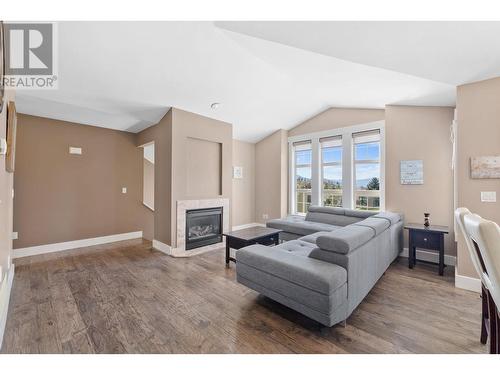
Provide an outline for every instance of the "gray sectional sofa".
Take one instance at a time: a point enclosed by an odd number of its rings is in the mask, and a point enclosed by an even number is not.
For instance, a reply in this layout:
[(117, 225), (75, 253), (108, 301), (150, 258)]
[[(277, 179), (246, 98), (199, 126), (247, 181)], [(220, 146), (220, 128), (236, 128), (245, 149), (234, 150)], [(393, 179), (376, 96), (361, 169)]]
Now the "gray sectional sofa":
[(290, 216), (286, 218), (267, 222), (269, 227), (281, 229), (286, 242), (274, 247), (254, 245), (243, 248), (236, 252), (236, 267), (237, 281), (280, 303), (289, 307), (327, 326), (332, 326), (346, 319), (366, 296), (391, 263), (396, 259), (403, 247), (403, 220), (400, 214), (386, 212), (376, 213), (372, 212), (348, 210), (340, 208), (316, 207), (311, 206), (305, 217)]

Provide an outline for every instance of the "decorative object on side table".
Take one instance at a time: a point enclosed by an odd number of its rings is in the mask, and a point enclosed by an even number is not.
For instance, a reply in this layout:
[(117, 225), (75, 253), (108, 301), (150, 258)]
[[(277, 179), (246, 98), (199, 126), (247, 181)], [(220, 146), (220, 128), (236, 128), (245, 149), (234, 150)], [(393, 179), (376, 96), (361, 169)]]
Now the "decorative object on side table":
[(449, 234), (449, 229), (445, 226), (432, 225), (427, 226), (424, 224), (413, 224), (411, 223), (404, 226), (409, 230), (409, 245), (408, 249), (409, 269), (413, 268), (416, 264), (416, 247), (430, 250), (437, 251), (439, 255), (439, 275), (443, 276), (444, 268), (444, 234)]
[(424, 213), (424, 225), (425, 227), (429, 227), (430, 226), (430, 222), (429, 219), (430, 213)]
[(268, 246), (271, 245), (279, 245), (279, 234), (282, 230), (271, 228), (269, 228), (258, 226), (247, 228), (222, 234), (226, 237), (226, 254), (225, 259), (226, 267), (229, 267), (229, 262), (231, 261), (235, 262), (234, 258), (230, 256), (230, 249), (232, 248), (236, 250), (248, 246), (255, 244), (259, 244)]

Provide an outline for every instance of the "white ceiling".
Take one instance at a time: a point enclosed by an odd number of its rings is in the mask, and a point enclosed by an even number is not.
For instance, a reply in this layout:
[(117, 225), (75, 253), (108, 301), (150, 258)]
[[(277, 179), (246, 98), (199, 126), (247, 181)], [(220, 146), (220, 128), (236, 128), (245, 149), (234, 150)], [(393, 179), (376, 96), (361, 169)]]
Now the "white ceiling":
[[(458, 28), (445, 23), (421, 28), (404, 23), (376, 26), (368, 22), (357, 23), (335, 22), (321, 23), (231, 22), (61, 22), (58, 28), (59, 90), (18, 91), (16, 103), (20, 112), (87, 124), (136, 132), (158, 122), (171, 106), (232, 123), (234, 138), (254, 142), (281, 128), (288, 129), (332, 106), (345, 107), (382, 108), (387, 104), (426, 105), (455, 105), (455, 84), (500, 73), (498, 44), (489, 44), (480, 37), (489, 38), (499, 23), (469, 28), (477, 31), (466, 41), (480, 39), (475, 43), (452, 43), (452, 39), (467, 33), (467, 24)], [(468, 56), (467, 48), (474, 53), (464, 64), (460, 56)], [(209, 108), (212, 102), (222, 103), (216, 111)], [(429, 42), (421, 46), (422, 37)]]
[(500, 76), (500, 46), (498, 39), (500, 32), (500, 22), (472, 22), (468, 21), (458, 22), (388, 22), (364, 21), (318, 22), (216, 22), (218, 26), (237, 32), (345, 60), (395, 71), (450, 84), (455, 86), (466, 83)]

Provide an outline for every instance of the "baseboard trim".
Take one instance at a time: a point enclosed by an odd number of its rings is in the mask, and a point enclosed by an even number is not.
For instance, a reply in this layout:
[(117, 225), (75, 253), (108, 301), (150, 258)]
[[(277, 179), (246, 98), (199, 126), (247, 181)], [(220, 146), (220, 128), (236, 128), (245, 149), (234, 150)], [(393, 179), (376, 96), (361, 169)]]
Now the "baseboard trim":
[(259, 223), (249, 223), (247, 224), (240, 225), (238, 226), (234, 226), (232, 227), (232, 231), (234, 231), (248, 228), (257, 226), (264, 227), (265, 227), (265, 224)]
[(458, 288), (467, 290), (478, 293), (481, 293), (481, 280), (479, 279), (466, 276), (459, 275), (455, 269), (455, 287)]
[(12, 258), (19, 258), (68, 250), (73, 249), (104, 244), (114, 242), (133, 239), (142, 238), (144, 232), (141, 231), (131, 232), (106, 236), (85, 239), (51, 244), (15, 249), (12, 250)]
[(152, 247), (157, 250), (168, 255), (172, 255), (172, 247), (160, 241), (153, 239), (152, 243)]
[(11, 292), (15, 270), (15, 266), (16, 265), (12, 264), (9, 269), (5, 276), (4, 281), (0, 281), (0, 351), (2, 347), (4, 334), (6, 325)]
[[(417, 260), (421, 260), (431, 262), (438, 263), (439, 261), (439, 257), (438, 253), (422, 250), (417, 249), (416, 252), (416, 256)], [(455, 256), (447, 255), (445, 253), (444, 260), (445, 265), (454, 266), (456, 265), (456, 258)], [(402, 252), (400, 254), (401, 257), (405, 257), (407, 258), (409, 253), (408, 248), (404, 248)]]

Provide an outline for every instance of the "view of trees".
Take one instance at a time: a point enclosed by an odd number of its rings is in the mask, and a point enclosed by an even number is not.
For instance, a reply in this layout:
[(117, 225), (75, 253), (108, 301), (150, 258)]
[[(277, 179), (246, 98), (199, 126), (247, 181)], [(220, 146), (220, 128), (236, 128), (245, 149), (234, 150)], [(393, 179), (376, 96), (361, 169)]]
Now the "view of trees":
[[(342, 190), (342, 186), (341, 181), (336, 180), (324, 179), (323, 182), (323, 188), (325, 191), (323, 194), (323, 205), (333, 207), (342, 207), (342, 196), (331, 192), (331, 190)], [(380, 197), (358, 196), (356, 200), (356, 209), (377, 209), (380, 205)], [(359, 185), (358, 190), (380, 190), (380, 182), (378, 177), (373, 177), (368, 179)], [(297, 202), (301, 209), (297, 212), (306, 212), (309, 205), (310, 205), (311, 193), (303, 193), (297, 192)], [(311, 189), (311, 179), (300, 176), (297, 176), (297, 189)]]
[(297, 176), (296, 178), (297, 182), (297, 189), (311, 189), (311, 180), (310, 178), (306, 178), (301, 176)]
[(371, 178), (366, 187), (368, 191), (369, 190), (380, 190), (379, 187), (379, 179), (376, 177), (372, 177), (374, 178)]

